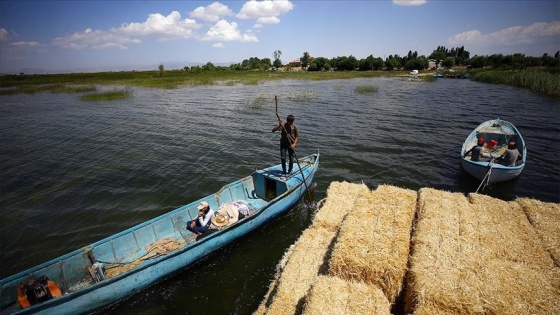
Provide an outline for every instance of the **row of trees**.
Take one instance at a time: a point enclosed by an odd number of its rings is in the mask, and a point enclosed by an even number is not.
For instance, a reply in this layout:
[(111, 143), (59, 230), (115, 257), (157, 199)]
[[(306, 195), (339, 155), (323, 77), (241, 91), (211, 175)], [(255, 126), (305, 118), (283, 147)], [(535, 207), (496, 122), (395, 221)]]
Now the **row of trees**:
[[(443, 46), (439, 46), (428, 56), (420, 55), (415, 51), (409, 51), (406, 56), (390, 55), (384, 59), (371, 55), (362, 59), (358, 59), (351, 55), (332, 58), (318, 57), (313, 58), (306, 50), (300, 59), (302, 69), (309, 71), (341, 71), (358, 70), (362, 71), (371, 70), (424, 70), (429, 68), (429, 60), (433, 60), (437, 68), (441, 67), (450, 68), (457, 66), (465, 66), (475, 68), (489, 67), (511, 69), (524, 69), (530, 67), (560, 67), (560, 50), (553, 56), (545, 54), (541, 57), (533, 57), (522, 54), (505, 55), (499, 54), (488, 56), (475, 56), (471, 58), (469, 52), (463, 46), (449, 49)], [(223, 71), (264, 70), (277, 69), (284, 66), (281, 59), (282, 52), (276, 49), (273, 53), (273, 61), (269, 58), (260, 59), (256, 57), (252, 57), (241, 62), (227, 66), (216, 66), (210, 62), (202, 66), (183, 67), (183, 70), (196, 72), (207, 71)]]

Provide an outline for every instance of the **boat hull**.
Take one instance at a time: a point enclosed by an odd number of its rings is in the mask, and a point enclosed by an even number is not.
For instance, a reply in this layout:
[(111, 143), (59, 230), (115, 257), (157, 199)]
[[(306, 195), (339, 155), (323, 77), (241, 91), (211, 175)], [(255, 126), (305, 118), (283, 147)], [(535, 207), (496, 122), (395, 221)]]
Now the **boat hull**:
[[(281, 167), (277, 166), (257, 171), (250, 176), (225, 186), (218, 192), (132, 228), (36, 267), (1, 280), (2, 306), (2, 314), (80, 314), (101, 308), (126, 297), (174, 274), (239, 238), (247, 234), (292, 208), (306, 192), (306, 188), (314, 182), (319, 163), (319, 153), (300, 159), (303, 175), (298, 172), (286, 178), (281, 178)], [(86, 284), (85, 288), (72, 290), (68, 282), (80, 282), (84, 277), (79, 273), (84, 273), (89, 264), (88, 259), (89, 253), (95, 253), (95, 257), (124, 261), (131, 260), (133, 254), (137, 257), (145, 245), (162, 238), (173, 237), (187, 239), (185, 247), (154, 259), (145, 261), (139, 266), (114, 277), (105, 279), (99, 282)], [(198, 240), (194, 239), (194, 235), (186, 230), (186, 222), (197, 213), (196, 207), (200, 201), (206, 200), (216, 209), (221, 204), (241, 199), (241, 195), (255, 209), (255, 213), (246, 217), (230, 227), (219, 229)], [(44, 275), (62, 285), (64, 294), (60, 297), (20, 310), (13, 295), (18, 285), (30, 277)], [(275, 189), (273, 198), (268, 200), (263, 194)], [(120, 256), (120, 250), (129, 252)]]
[[(498, 119), (485, 121), (471, 132), (463, 144), (461, 151), (461, 165), (466, 172), (480, 181), (484, 180), (488, 183), (497, 183), (511, 180), (519, 176), (523, 171), (525, 164), (527, 155), (527, 151), (525, 143), (520, 133), (514, 125), (509, 122)], [(495, 163), (495, 159), (505, 152), (508, 142), (516, 141), (518, 150), (523, 158), (514, 166), (506, 166)], [(487, 145), (491, 142), (497, 143), (492, 147), (485, 145), (484, 152), (492, 157), (487, 161), (472, 161), (469, 156), (465, 157), (464, 154), (471, 148), (476, 145), (478, 138), (484, 138)]]

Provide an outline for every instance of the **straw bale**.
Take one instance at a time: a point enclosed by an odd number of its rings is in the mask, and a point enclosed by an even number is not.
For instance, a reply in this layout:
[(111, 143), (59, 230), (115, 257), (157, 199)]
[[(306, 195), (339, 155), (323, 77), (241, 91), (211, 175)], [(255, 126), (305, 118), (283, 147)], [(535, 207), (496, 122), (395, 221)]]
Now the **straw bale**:
[(560, 293), (560, 269), (553, 266), (552, 261), (538, 241), (538, 237), (531, 227), (520, 206), (514, 202), (508, 202), (482, 195), (470, 194), (468, 198), (461, 194), (444, 192), (423, 188), (419, 195), (418, 219), (414, 233), (406, 300), (407, 312), (415, 314), (544, 314), (559, 313)]
[(480, 293), (483, 304), (485, 314), (560, 314), (560, 269), (556, 267), (546, 268), (536, 267), (522, 263), (499, 259), (491, 259), (484, 262), (484, 263), (478, 271), (480, 276), (481, 281), (484, 285), (480, 286)]
[(530, 222), (536, 231), (542, 241), (542, 245), (550, 254), (557, 267), (560, 267), (560, 204), (543, 202), (538, 200), (527, 198), (519, 198), (515, 201), (521, 205)]
[(429, 188), (423, 188), (419, 191), (417, 221), (413, 234), (412, 251), (410, 259), (410, 269), (407, 275), (406, 308), (408, 313), (423, 314), (444, 314), (448, 311), (457, 314), (468, 314), (477, 313), (481, 308), (475, 288), (469, 284), (473, 278), (472, 270), (469, 270), (465, 264), (466, 257), (473, 254), (474, 249), (467, 249), (462, 252), (461, 244), (462, 232), (460, 226), (460, 209), (468, 208), (469, 204), (467, 199), (463, 194), (441, 191)]
[(268, 314), (290, 314), (301, 313), (305, 297), (309, 289), (316, 278), (325, 268), (329, 248), (337, 233), (328, 229), (314, 228), (307, 228), (303, 233), (295, 244), (284, 268), (278, 280), (272, 300), (265, 313)]
[(357, 184), (345, 182), (331, 182), (327, 191), (327, 198), (324, 204), (315, 215), (312, 224), (313, 227), (318, 228), (326, 228), (334, 231), (338, 230), (345, 216), (352, 210), (355, 200), (360, 193), (370, 190), (365, 184)]
[(540, 266), (544, 268), (548, 268), (552, 267), (554, 263), (550, 255), (546, 250), (541, 240), (527, 218), (519, 203), (513, 201), (509, 202), (483, 195), (477, 194), (469, 194), (469, 200), (471, 203), (471, 208), (475, 209), (476, 215), (479, 222), (477, 231), (478, 235), (478, 240), (482, 248), (491, 256), (485, 259), (497, 258), (517, 262), (521, 262), (533, 266)]
[(376, 285), (382, 289), (390, 302), (394, 302), (401, 289), (407, 266), (410, 234), (416, 206), (417, 192), (392, 186), (382, 185), (372, 192), (363, 192), (356, 200), (354, 211), (348, 214), (343, 223), (329, 263), (329, 274), (348, 280), (354, 280)]
[(325, 276), (318, 276), (309, 292), (307, 300), (302, 314), (307, 315), (344, 315), (367, 314), (390, 314), (390, 304), (383, 292), (379, 287), (366, 284), (362, 282), (347, 281), (337, 277)]

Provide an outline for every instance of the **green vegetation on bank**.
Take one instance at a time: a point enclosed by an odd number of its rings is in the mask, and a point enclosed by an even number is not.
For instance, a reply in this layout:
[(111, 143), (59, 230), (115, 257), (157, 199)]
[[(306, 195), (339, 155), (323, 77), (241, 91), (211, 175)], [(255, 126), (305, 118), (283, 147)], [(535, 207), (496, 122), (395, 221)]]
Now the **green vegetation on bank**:
[(229, 85), (240, 84), (252, 85), (271, 80), (326, 80), (347, 79), (361, 77), (368, 78), (386, 76), (406, 75), (407, 71), (369, 71), (365, 72), (357, 71), (350, 71), (338, 72), (334, 71), (324, 72), (290, 71), (216, 71), (188, 72), (180, 70), (165, 71), (163, 75), (158, 71), (103, 72), (95, 73), (46, 74), (42, 75), (10, 75), (0, 76), (0, 87), (4, 88), (15, 87), (19, 89), (24, 89), (29, 86), (35, 86), (57, 84), (62, 86), (99, 85), (116, 85), (133, 86), (149, 88), (165, 88), (170, 89), (182, 86), (191, 86), (221, 84)]
[(560, 97), (560, 74), (546, 71), (544, 70), (521, 70), (517, 71), (511, 70), (506, 71), (502, 70), (480, 70), (473, 73), (472, 80), (486, 83), (499, 84), (503, 84), (528, 89), (536, 92), (558, 97)]
[(29, 94), (45, 92), (56, 93), (78, 93), (91, 92), (96, 91), (96, 87), (91, 85), (76, 86), (59, 83), (54, 84), (27, 84), (7, 86), (10, 87), (5, 89), (0, 89), (0, 95), (5, 95), (18, 94), (22, 93)]
[[(507, 84), (554, 96), (560, 96), (560, 51), (553, 56), (545, 54), (541, 57), (526, 56), (522, 54), (481, 56), (470, 57), (470, 53), (463, 47), (449, 49), (440, 46), (427, 57), (411, 51), (406, 56), (390, 55), (384, 60), (371, 55), (366, 58), (358, 59), (353, 56), (340, 56), (333, 58), (313, 57), (306, 50), (300, 59), (284, 65), (280, 59), (282, 52), (278, 50), (273, 51), (274, 63), (268, 58), (253, 57), (229, 66), (215, 66), (211, 61), (201, 66), (185, 67), (181, 69), (166, 70), (163, 64), (158, 65), (157, 70), (149, 71), (110, 72), (32, 75), (0, 75), (0, 95), (23, 93), (52, 92), (79, 93), (95, 91), (95, 86), (102, 85), (133, 86), (147, 88), (160, 88), (171, 89), (183, 86), (191, 86), (220, 84), (230, 86), (238, 84), (255, 85), (265, 81), (278, 80), (332, 80), (356, 78), (370, 78), (386, 76), (407, 76), (410, 70), (419, 70), (418, 80), (428, 82), (435, 80), (431, 74), (442, 69), (456, 69), (463, 74), (468, 73), (471, 79), (482, 82), (490, 83)], [(372, 93), (366, 89), (360, 88), (355, 91), (361, 93)], [(127, 94), (123, 97), (131, 97)]]

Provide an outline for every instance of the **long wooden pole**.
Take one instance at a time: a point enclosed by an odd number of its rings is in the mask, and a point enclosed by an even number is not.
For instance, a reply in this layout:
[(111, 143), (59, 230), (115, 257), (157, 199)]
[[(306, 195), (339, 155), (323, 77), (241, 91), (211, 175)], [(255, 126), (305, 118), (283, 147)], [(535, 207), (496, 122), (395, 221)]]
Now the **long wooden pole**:
[[(310, 203), (312, 200), (311, 195), (309, 189), (309, 188), (306, 182), (305, 176), (299, 163), (299, 161), (294, 147), (293, 152), (297, 164), (302, 176), (303, 182), (306, 188), (307, 193)], [(282, 130), (286, 133), (287, 138), (291, 145), (293, 144), (292, 140), (290, 136), (282, 123), (282, 121), (278, 114), (278, 100), (276, 95), (275, 95), (276, 115), (279, 122), (282, 126)]]

